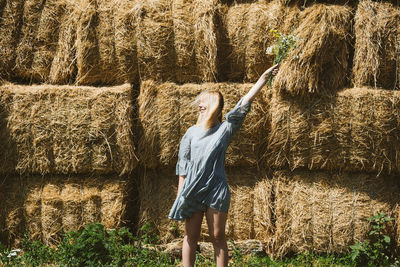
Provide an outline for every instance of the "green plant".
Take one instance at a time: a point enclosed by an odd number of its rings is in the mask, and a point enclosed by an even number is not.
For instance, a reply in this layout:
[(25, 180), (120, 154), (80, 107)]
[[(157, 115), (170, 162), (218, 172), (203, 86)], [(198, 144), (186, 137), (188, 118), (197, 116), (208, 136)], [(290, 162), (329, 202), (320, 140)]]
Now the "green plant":
[(39, 265), (40, 266), (42, 265), (51, 263), (55, 261), (56, 253), (56, 251), (52, 248), (45, 246), (42, 242), (38, 241), (30, 241), (26, 233), (21, 243), (21, 247), (23, 252), (21, 259), (24, 263), (26, 265), (35, 266)]
[(358, 242), (354, 245), (350, 246), (351, 250), (350, 256), (352, 261), (358, 266), (376, 266), (389, 265), (390, 262), (394, 260), (394, 253), (393, 248), (391, 243), (391, 239), (386, 233), (386, 229), (387, 223), (395, 219), (390, 217), (385, 214), (378, 213), (368, 219), (371, 225), (371, 230), (369, 233), (369, 241)]

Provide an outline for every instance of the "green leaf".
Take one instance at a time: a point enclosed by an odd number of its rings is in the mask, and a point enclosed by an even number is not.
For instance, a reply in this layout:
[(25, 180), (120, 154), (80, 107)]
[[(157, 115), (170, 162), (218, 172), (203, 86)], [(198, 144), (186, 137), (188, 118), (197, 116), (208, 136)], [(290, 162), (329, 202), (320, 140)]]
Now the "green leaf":
[(385, 235), (383, 237), (385, 242), (389, 244), (391, 240), (389, 236)]

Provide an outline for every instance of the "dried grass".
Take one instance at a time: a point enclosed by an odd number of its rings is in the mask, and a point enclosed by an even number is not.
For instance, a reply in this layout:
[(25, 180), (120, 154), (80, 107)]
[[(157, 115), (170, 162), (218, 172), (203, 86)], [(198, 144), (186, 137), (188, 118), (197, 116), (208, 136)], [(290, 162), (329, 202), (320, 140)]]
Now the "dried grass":
[(194, 14), (194, 0), (174, 0), (172, 3), (173, 27), (174, 35), (174, 46), (176, 54), (176, 80), (178, 83), (197, 82), (201, 80), (198, 71), (198, 67), (196, 63), (196, 56), (195, 49), (197, 42), (193, 37), (194, 27), (196, 20)]
[(273, 84), (280, 91), (287, 92), (293, 95), (300, 96), (304, 96), (310, 94), (332, 93), (343, 87), (347, 83), (349, 68), (348, 64), (350, 49), (350, 42), (352, 11), (351, 7), (340, 5), (315, 4), (305, 9), (300, 16), (300, 25), (293, 33), (298, 39), (296, 49), (292, 49), (287, 58), (282, 64)]
[(60, 197), (62, 200), (62, 212), (61, 216), (62, 222), (63, 231), (67, 232), (80, 229), (83, 226), (81, 225), (82, 219), (82, 206), (81, 185), (79, 179), (72, 179), (65, 180), (61, 190)]
[(82, 226), (83, 226), (89, 223), (100, 222), (101, 220), (101, 182), (94, 178), (86, 178), (82, 183), (82, 222)]
[(137, 37), (138, 43), (137, 48), (140, 80), (151, 79), (163, 81), (174, 80), (175, 78), (175, 59), (172, 10), (172, 1), (162, 0), (147, 0), (138, 3), (137, 10)]
[(201, 79), (204, 82), (213, 82), (217, 80), (216, 76), (218, 72), (217, 43), (218, 43), (217, 28), (218, 2), (217, 0), (205, 0), (201, 1), (194, 1), (193, 14), (195, 19), (194, 28), (195, 50), (196, 60)]
[(22, 25), (19, 42), (16, 48), (15, 55), (16, 53), (15, 65), (14, 69), (17, 77), (24, 79), (31, 80), (32, 78), (32, 65), (34, 53), (34, 49), (36, 48), (38, 30), (42, 11), (45, 1), (41, 0), (26, 0), (23, 6), (23, 10)]
[(42, 197), (41, 214), (42, 234), (43, 242), (47, 245), (54, 246), (61, 241), (62, 227), (62, 214), (63, 202), (61, 196), (62, 180), (52, 179), (43, 186)]
[(109, 179), (102, 183), (101, 200), (101, 223), (108, 229), (115, 229), (120, 227), (126, 222), (124, 217), (128, 211), (126, 210), (127, 198), (129, 194), (129, 181), (125, 178), (113, 180)]
[(183, 237), (184, 233), (184, 224), (180, 222), (176, 222), (169, 219), (168, 216), (170, 210), (175, 200), (177, 193), (178, 177), (173, 174), (175, 174), (173, 169), (152, 170), (146, 169), (140, 170), (140, 179), (141, 179), (139, 191), (140, 206), (139, 217), (139, 228), (147, 223), (150, 223), (155, 233), (160, 236), (161, 242), (166, 243), (178, 237)]
[(26, 182), (26, 186), (25, 191), (23, 207), (24, 207), (24, 214), (26, 230), (29, 237), (33, 240), (42, 240), (42, 223), (41, 219), (42, 215), (42, 193), (43, 177), (30, 177)]
[(24, 6), (24, 0), (16, 0), (14, 1), (6, 1), (3, 4), (2, 16), (0, 22), (0, 73), (0, 77), (4, 79), (8, 79), (14, 75), (13, 70), (15, 63), (16, 54), (15, 53), (15, 49), (18, 43), (20, 36)]
[(262, 240), (264, 241), (268, 240), (273, 236), (274, 228), (272, 213), (273, 209), (272, 180), (267, 178), (265, 179), (261, 179), (257, 181), (254, 187), (254, 205), (253, 209), (254, 213), (253, 221), (254, 227), (254, 238), (258, 240)]
[(399, 78), (398, 77), (400, 73), (398, 69), (400, 42), (400, 33), (399, 29), (400, 13), (399, 6), (390, 2), (376, 2), (368, 0), (364, 0), (359, 2), (355, 16), (355, 49), (353, 71), (353, 82), (355, 86), (362, 86), (366, 85), (391, 89), (398, 87)]
[[(172, 166), (176, 163), (176, 159), (180, 140), (188, 128), (196, 123), (197, 117), (197, 109), (193, 104), (195, 97), (202, 91), (207, 89), (220, 90), (225, 97), (225, 107), (223, 111), (224, 114), (235, 106), (236, 102), (253, 86), (249, 84), (218, 83), (192, 84), (186, 84), (181, 86), (171, 83), (165, 83), (159, 84), (152, 81), (144, 81), (141, 86), (141, 92), (139, 98), (139, 118), (143, 127), (143, 136), (141, 136), (139, 143), (139, 150), (142, 151), (142, 162), (148, 167), (154, 167), (158, 165), (165, 166)], [(228, 166), (253, 166), (258, 164), (259, 160), (259, 155), (266, 139), (266, 130), (268, 127), (266, 114), (268, 107), (268, 102), (265, 97), (258, 97), (252, 105), (252, 110), (246, 119), (241, 129), (235, 136), (227, 151), (227, 158), (226, 162)]]
[[(290, 252), (297, 252), (314, 251), (322, 253), (344, 253), (348, 251), (350, 245), (357, 241), (363, 241), (368, 238), (369, 226), (367, 219), (379, 211), (393, 217), (394, 207), (398, 200), (396, 195), (399, 185), (394, 177), (377, 178), (375, 175), (343, 173), (335, 173), (331, 174), (320, 172), (298, 171), (293, 173), (286, 171), (278, 171), (273, 174), (274, 187), (276, 227), (274, 236), (268, 241), (272, 256), (282, 256)], [(393, 236), (393, 230), (388, 229), (389, 234)]]
[(137, 41), (136, 30), (137, 16), (136, 1), (123, 0), (119, 0), (114, 3), (117, 7), (114, 11), (115, 37), (115, 46), (116, 56), (118, 60), (118, 69), (120, 73), (120, 81), (127, 82), (135, 84), (139, 83), (138, 61), (137, 48)]
[(7, 130), (10, 134), (10, 142), (16, 144), (16, 152), (18, 159), (15, 170), (21, 173), (65, 173), (87, 173), (91, 172), (104, 174), (117, 172), (123, 174), (132, 171), (137, 161), (135, 157), (132, 132), (132, 122), (131, 89), (130, 85), (125, 85), (107, 88), (99, 88), (43, 85), (39, 86), (21, 86), (6, 84), (1, 87), (2, 99), (10, 101), (1, 103), (9, 111), (7, 115), (8, 121)]
[[(41, 13), (40, 20), (37, 31), (34, 56), (33, 54), (32, 71), (33, 79), (37, 81), (46, 82), (49, 80), (49, 76), (54, 57), (55, 58), (58, 41), (63, 16), (66, 10), (66, 0), (62, 1), (56, 0), (49, 0), (45, 2)], [(66, 50), (64, 53), (68, 53)]]
[(362, 88), (343, 89), (337, 96), (312, 99), (305, 104), (294, 99), (274, 95), (271, 101), (271, 130), (266, 158), (269, 166), (277, 168), (287, 167), (292, 170), (303, 167), (310, 169), (340, 170), (390, 174), (399, 172), (399, 161), (397, 153), (398, 133), (398, 115), (397, 108), (399, 101), (398, 93), (380, 89)]

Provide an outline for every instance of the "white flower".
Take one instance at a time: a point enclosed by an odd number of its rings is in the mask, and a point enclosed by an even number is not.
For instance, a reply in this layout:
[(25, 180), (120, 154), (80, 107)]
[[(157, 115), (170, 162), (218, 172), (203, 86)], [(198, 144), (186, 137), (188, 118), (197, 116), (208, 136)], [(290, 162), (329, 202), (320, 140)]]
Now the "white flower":
[(266, 54), (269, 55), (274, 55), (275, 53), (275, 52), (277, 45), (276, 44), (269, 46), (266, 50)]

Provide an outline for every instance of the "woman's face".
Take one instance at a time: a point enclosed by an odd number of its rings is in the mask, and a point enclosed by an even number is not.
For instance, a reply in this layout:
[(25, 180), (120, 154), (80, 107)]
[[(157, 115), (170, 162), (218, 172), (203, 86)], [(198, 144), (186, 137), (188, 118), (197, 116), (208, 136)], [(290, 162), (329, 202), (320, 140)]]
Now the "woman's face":
[(204, 96), (202, 97), (201, 98), (198, 106), (199, 108), (199, 110), (200, 114), (204, 114), (207, 110), (207, 102), (204, 100), (206, 100)]

